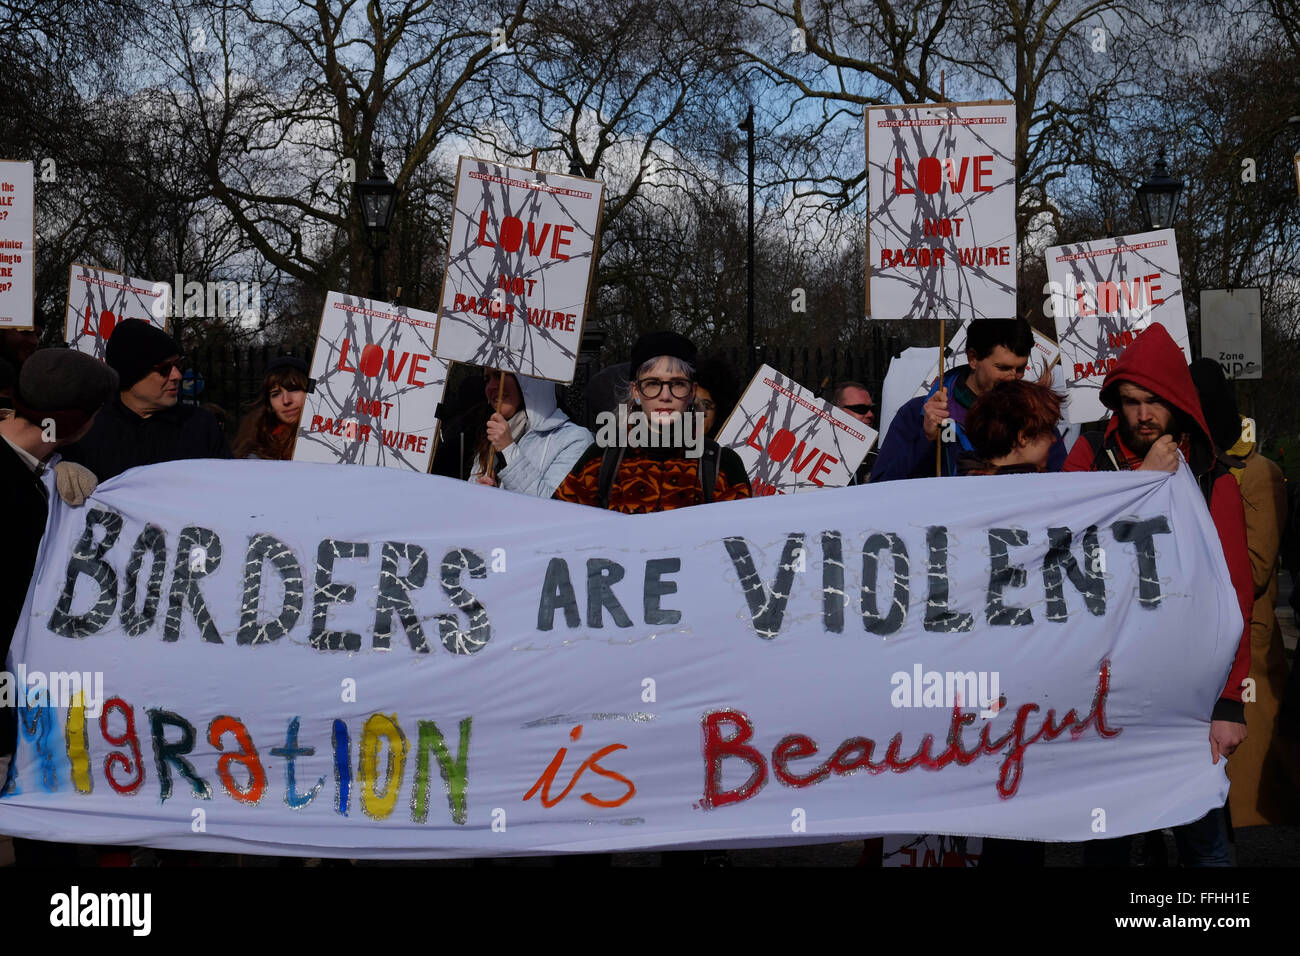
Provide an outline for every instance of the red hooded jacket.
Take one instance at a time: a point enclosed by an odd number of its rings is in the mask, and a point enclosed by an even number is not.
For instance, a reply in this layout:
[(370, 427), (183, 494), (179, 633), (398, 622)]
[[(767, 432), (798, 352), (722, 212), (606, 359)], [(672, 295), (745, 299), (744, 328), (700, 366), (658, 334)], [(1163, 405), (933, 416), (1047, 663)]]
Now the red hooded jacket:
[(1253, 581), (1245, 528), (1245, 518), (1239, 485), (1226, 468), (1216, 468), (1216, 456), (1191, 375), (1183, 354), (1166, 329), (1155, 322), (1121, 353), (1114, 368), (1106, 376), (1101, 394), (1102, 401), (1113, 412), (1103, 435), (1083, 435), (1077, 440), (1062, 470), (1067, 471), (1113, 470), (1115, 466), (1107, 452), (1111, 452), (1121, 468), (1127, 467), (1119, 439), (1119, 382), (1127, 382), (1152, 392), (1178, 409), (1194, 423), (1186, 458), (1202, 488), (1210, 487), (1209, 506), (1243, 615), (1243, 630), (1238, 649), (1225, 686), (1211, 718), (1245, 723), (1242, 702), (1242, 683), (1249, 673), (1251, 620), (1253, 612)]

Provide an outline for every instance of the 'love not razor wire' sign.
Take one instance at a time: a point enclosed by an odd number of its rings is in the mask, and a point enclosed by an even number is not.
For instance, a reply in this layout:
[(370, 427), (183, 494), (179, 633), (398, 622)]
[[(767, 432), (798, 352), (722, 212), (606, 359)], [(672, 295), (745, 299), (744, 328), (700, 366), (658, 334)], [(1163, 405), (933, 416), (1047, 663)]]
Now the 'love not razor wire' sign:
[(64, 336), (70, 347), (104, 361), (108, 340), (117, 324), (126, 319), (141, 319), (166, 332), (171, 307), (171, 285), (130, 277), (120, 273), (77, 264), (70, 267)]
[(326, 299), (310, 372), (315, 387), (306, 397), (293, 453), (295, 461), (371, 465), (427, 473), (435, 449), (437, 430), (436, 410), (446, 388), (448, 365), (432, 353), (438, 318), (430, 313), (388, 303), (331, 292)]
[(868, 203), (868, 318), (879, 319), (1012, 317), (1016, 315), (1015, 110), (1010, 100), (975, 103), (867, 107), (866, 116)]
[(720, 445), (736, 452), (744, 464), (755, 495), (785, 494), (847, 485), (876, 440), (878, 432), (765, 364), (759, 369), (717, 437)]
[(878, 833), (971, 834), (1067, 842), (1146, 831), (1191, 821), (1224, 802), (1228, 780), (1209, 755), (1208, 720), (1235, 653), (1242, 618), (1214, 528), (1188, 472), (966, 477), (955, 497), (929, 479), (718, 503), (635, 517), (386, 468), (334, 468), (280, 461), (186, 461), (136, 468), (101, 485), (83, 508), (71, 509), (52, 493), (51, 519), (12, 647), (11, 672), (101, 675), (102, 680), (35, 682), (18, 695), (18, 747), (0, 801), (0, 832), (47, 840), (314, 856), (418, 858), (828, 841)]
[(462, 156), (459, 164), (447, 264), (441, 297), (436, 355), (445, 360), (464, 362), (560, 382), (573, 381), (594, 268), (604, 189), (594, 180), (503, 165)]
[(1191, 357), (1178, 256), (1173, 229), (1052, 247), (1045, 251), (1050, 294), (1048, 308), (1055, 319), (1068, 400), (1064, 409), (1071, 424), (1096, 421), (1108, 413), (1099, 396), (1107, 373), (1114, 368), (1120, 352), (1154, 321), (1164, 326), (1190, 363)]

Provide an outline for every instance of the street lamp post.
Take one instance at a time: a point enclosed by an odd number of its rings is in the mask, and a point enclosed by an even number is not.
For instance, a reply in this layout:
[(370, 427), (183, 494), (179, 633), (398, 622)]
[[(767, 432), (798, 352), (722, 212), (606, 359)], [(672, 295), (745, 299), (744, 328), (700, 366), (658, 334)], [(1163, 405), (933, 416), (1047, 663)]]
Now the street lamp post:
[(1161, 147), (1151, 176), (1137, 188), (1137, 197), (1147, 231), (1172, 228), (1176, 214), (1179, 197), (1184, 187), (1183, 181), (1170, 176), (1166, 167), (1165, 150)]
[(754, 123), (754, 110), (751, 104), (744, 119), (737, 128), (748, 133), (747, 154), (748, 204), (747, 239), (747, 287), (746, 340), (747, 346), (746, 375), (752, 375), (755, 367), (754, 316), (754, 280), (755, 246), (754, 220), (755, 198), (754, 168), (755, 164)]
[(371, 297), (376, 300), (385, 300), (382, 254), (387, 244), (388, 232), (395, 210), (399, 193), (398, 188), (386, 177), (382, 159), (382, 150), (376, 147), (370, 178), (356, 183), (356, 192), (366, 232), (367, 242), (372, 254), (372, 280)]

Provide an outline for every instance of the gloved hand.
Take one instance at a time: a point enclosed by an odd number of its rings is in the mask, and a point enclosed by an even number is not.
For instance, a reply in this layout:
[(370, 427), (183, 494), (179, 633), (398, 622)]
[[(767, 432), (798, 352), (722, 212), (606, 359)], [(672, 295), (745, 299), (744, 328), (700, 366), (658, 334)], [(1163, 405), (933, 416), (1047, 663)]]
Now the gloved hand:
[(97, 487), (98, 479), (90, 470), (76, 463), (61, 460), (54, 465), (56, 488), (61, 498), (68, 504), (75, 507), (82, 505)]

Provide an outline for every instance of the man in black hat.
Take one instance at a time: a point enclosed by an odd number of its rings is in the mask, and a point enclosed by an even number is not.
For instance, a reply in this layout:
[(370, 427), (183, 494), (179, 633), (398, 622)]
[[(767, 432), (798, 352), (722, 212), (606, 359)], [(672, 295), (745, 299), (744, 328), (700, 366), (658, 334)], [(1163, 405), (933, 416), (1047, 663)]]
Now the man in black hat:
[[(48, 516), (48, 495), (42, 477), (54, 452), (87, 433), (99, 408), (112, 399), (119, 383), (116, 373), (94, 357), (69, 349), (45, 349), (34, 352), (25, 362), (13, 390), (14, 411), (0, 419), (0, 498), (6, 505), (4, 545), (0, 549), (0, 661), (6, 660), (13, 633), (17, 627)], [(81, 468), (55, 463), (56, 487), (68, 503), (80, 504), (94, 486), (94, 477)], [(74, 862), (75, 846), (15, 840), (17, 862)], [(16, 740), (15, 710), (7, 706), (0, 711), (0, 766), (6, 766)]]
[(217, 420), (205, 409), (180, 405), (181, 362), (179, 345), (165, 332), (143, 320), (127, 319), (116, 325), (105, 349), (106, 362), (120, 377), (120, 394), (100, 414), (88, 435), (63, 453), (66, 459), (85, 465), (103, 482), (133, 467), (175, 460), (231, 457), (230, 446)]

